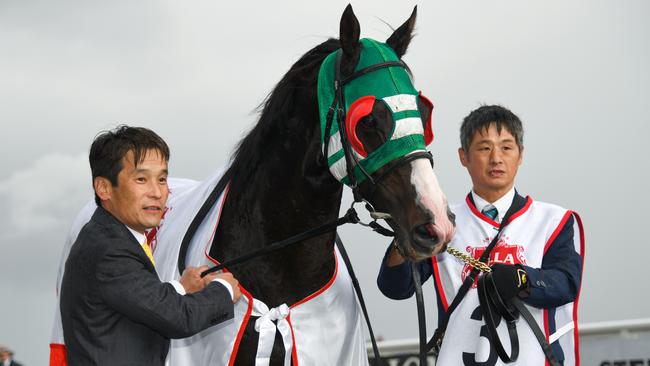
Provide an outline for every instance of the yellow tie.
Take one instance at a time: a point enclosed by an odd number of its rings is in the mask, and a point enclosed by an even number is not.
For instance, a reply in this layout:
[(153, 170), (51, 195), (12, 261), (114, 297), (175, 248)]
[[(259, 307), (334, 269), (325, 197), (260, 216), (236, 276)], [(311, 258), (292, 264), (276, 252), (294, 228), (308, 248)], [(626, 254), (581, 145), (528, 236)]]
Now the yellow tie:
[(154, 266), (155, 268), (155, 262), (150, 248), (146, 240), (145, 239), (145, 243), (142, 244), (142, 247), (145, 253), (150, 260), (151, 262)]

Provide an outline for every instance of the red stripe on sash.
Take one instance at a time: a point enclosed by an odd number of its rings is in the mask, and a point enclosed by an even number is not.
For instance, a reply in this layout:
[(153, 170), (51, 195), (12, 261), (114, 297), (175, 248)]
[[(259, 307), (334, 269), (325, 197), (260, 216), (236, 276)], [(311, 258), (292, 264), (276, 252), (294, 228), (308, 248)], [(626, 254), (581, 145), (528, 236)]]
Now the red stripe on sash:
[(550, 246), (562, 230), (568, 219), (571, 215), (572, 213), (571, 211), (567, 211), (564, 215), (560, 221), (560, 222), (553, 232), (550, 237), (547, 241), (544, 248), (543, 255), (545, 255)]
[[(470, 209), (471, 212), (480, 219), (486, 222), (496, 228), (500, 228), (500, 224), (485, 215), (476, 208), (470, 199), (469, 193), (466, 197), (466, 203)], [(532, 199), (527, 195), (525, 205), (518, 211), (512, 214), (506, 223), (508, 224), (523, 214), (529, 209), (532, 204)]]
[(54, 344), (50, 344), (50, 361), (49, 366), (68, 366), (67, 359), (66, 346), (63, 344), (56, 344), (52, 343)]
[(330, 287), (334, 282), (338, 274), (338, 256), (336, 256), (336, 251), (334, 251), (335, 266), (335, 270), (333, 275), (327, 283), (321, 288), (305, 298), (291, 305), (290, 308), (293, 308), (310, 300), (316, 297), (322, 293)]
[[(582, 221), (577, 212), (568, 210), (565, 214), (547, 242), (544, 249), (544, 255), (559, 233), (563, 228), (571, 214), (575, 217), (579, 229), (580, 241), (580, 253), (582, 264), (582, 269), (581, 278), (584, 271), (584, 260), (585, 244), (584, 231)], [(573, 303), (572, 314), (574, 326), (573, 332), (574, 342), (574, 346), (575, 366), (580, 366), (579, 338), (578, 319), (578, 305), (582, 282), (580, 280), (580, 286), (578, 289), (577, 296)], [(544, 323), (547, 342), (550, 337), (550, 329), (548, 323), (548, 310), (544, 309)], [(549, 366), (550, 364), (547, 358), (544, 366)]]
[(435, 282), (434, 283), (436, 287), (442, 303), (445, 312), (447, 312), (449, 306), (443, 286), (439, 271), (437, 258), (435, 256), (431, 258), (434, 275)]

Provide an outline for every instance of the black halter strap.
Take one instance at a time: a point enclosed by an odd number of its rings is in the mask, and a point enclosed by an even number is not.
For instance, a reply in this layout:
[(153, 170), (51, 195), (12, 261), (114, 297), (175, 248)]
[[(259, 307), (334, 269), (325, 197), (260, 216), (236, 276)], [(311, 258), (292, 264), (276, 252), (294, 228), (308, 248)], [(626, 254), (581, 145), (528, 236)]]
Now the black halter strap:
[(389, 61), (382, 63), (372, 65), (357, 71), (342, 80), (340, 86), (343, 86), (349, 82), (357, 78), (377, 70), (387, 67), (400, 67), (404, 68), (408, 70), (404, 62), (400, 60), (401, 61)]

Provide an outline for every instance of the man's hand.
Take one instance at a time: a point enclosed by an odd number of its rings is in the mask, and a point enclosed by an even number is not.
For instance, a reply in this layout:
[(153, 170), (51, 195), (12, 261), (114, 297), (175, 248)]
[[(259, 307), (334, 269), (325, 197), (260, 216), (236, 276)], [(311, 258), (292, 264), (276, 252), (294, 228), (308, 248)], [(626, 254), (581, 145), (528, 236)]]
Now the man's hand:
[(386, 265), (389, 267), (392, 267), (400, 265), (405, 262), (405, 258), (400, 254), (397, 248), (397, 245), (396, 240), (398, 239), (394, 239), (394, 240), (391, 244), (390, 255), (389, 253), (388, 257), (386, 261)]
[(492, 267), (492, 271), (491, 275), (498, 292), (502, 299), (505, 301), (509, 300), (523, 291), (528, 289), (528, 275), (521, 265), (494, 264)]
[(241, 291), (239, 287), (239, 283), (237, 279), (230, 273), (223, 273), (220, 271), (208, 274), (203, 279), (205, 286), (211, 282), (216, 279), (224, 280), (229, 283), (233, 291), (233, 298), (232, 300), (235, 304), (239, 299), (241, 295)]
[(188, 267), (184, 270), (182, 275), (179, 281), (184, 288), (187, 294), (189, 294), (200, 291), (205, 287), (206, 283), (202, 277), (201, 279), (201, 273), (209, 268), (207, 265), (199, 267)]

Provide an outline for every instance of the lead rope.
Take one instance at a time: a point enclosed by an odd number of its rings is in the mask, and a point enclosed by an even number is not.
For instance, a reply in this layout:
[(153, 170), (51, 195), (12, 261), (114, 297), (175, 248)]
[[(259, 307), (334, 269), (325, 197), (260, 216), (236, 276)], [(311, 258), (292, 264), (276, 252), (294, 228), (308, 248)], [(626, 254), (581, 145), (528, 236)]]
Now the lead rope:
[(337, 233), (336, 238), (336, 244), (343, 259), (351, 279), (354, 289), (365, 319), (370, 337), (374, 355), (373, 365), (377, 366), (382, 365), (381, 358), (368, 313), (359, 283), (353, 270), (351, 262), (343, 244)]

